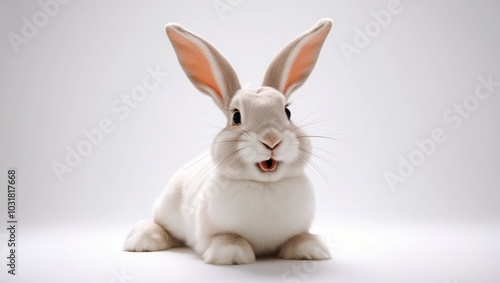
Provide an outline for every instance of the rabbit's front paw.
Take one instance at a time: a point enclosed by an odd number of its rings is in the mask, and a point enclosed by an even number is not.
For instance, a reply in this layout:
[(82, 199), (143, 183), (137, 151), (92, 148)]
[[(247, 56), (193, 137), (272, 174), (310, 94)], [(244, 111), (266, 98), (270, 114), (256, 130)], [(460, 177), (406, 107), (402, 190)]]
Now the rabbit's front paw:
[(255, 261), (255, 255), (249, 243), (244, 239), (238, 235), (230, 233), (226, 233), (215, 236), (207, 250), (204, 252), (203, 257), (207, 263), (223, 265), (242, 264), (250, 263)]
[(128, 235), (126, 239), (124, 244), (123, 249), (127, 251), (143, 252), (148, 251), (155, 251), (164, 250), (172, 247), (181, 245), (180, 241), (170, 236), (162, 227), (157, 224), (153, 222), (147, 221), (139, 221), (133, 228)]
[(312, 234), (307, 233), (303, 233), (295, 236), (289, 239), (281, 248), (278, 255), (279, 257), (287, 259), (302, 260), (322, 260), (331, 258), (329, 249), (318, 237)]

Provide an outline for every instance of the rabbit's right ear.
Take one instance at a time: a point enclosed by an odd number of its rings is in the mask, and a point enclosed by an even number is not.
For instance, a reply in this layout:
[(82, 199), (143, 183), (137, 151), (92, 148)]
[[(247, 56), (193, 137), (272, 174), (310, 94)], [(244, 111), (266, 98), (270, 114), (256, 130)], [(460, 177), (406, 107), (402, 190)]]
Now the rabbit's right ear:
[(299, 88), (306, 80), (312, 71), (316, 63), (322, 46), (332, 26), (332, 21), (329, 19), (322, 19), (315, 24), (312, 28), (296, 38), (284, 47), (275, 57), (269, 66), (264, 77), (263, 86), (267, 86), (272, 87), (284, 94), (288, 98), (290, 94)]
[(178, 60), (186, 75), (197, 89), (206, 94), (211, 96), (218, 106), (223, 110), (227, 110), (228, 105), (231, 98), (241, 87), (237, 76), (234, 70), (226, 58), (214, 47), (204, 39), (190, 32), (177, 24), (168, 24), (165, 29), (168, 37), (172, 44), (176, 53)]

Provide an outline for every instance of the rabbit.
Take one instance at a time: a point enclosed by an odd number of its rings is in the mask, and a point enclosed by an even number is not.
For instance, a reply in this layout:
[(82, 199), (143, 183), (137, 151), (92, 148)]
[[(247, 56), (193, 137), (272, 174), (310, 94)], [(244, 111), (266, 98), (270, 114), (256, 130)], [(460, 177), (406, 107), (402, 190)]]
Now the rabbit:
[(254, 89), (242, 89), (236, 73), (226, 58), (206, 40), (177, 24), (166, 24), (166, 33), (173, 46), (179, 62), (188, 78), (199, 91), (211, 97), (227, 118), (227, 124), (215, 138), (209, 154), (202, 155), (183, 167), (173, 175), (154, 205), (152, 221), (141, 221), (134, 226), (127, 236), (123, 247), (124, 251), (158, 251), (180, 246), (191, 246), (207, 263), (221, 265), (254, 263), (256, 256), (271, 255), (286, 259), (322, 260), (331, 258), (329, 249), (318, 237), (308, 232), (314, 216), (315, 204), (313, 187), (304, 170), (311, 155), (311, 143), (306, 133), (292, 122), (287, 102), (290, 97), (308, 78), (315, 65), (324, 42), (332, 26), (331, 19), (321, 19), (310, 29), (296, 38), (279, 51), (268, 67), (261, 87)]

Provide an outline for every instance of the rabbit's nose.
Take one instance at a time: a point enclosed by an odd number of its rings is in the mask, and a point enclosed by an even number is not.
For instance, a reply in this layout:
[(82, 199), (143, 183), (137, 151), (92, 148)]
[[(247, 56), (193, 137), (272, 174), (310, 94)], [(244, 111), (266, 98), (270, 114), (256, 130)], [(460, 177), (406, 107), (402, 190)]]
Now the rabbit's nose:
[(276, 134), (270, 133), (266, 133), (260, 141), (261, 143), (269, 149), (271, 149), (271, 150), (275, 148), (281, 143), (282, 139), (278, 136)]

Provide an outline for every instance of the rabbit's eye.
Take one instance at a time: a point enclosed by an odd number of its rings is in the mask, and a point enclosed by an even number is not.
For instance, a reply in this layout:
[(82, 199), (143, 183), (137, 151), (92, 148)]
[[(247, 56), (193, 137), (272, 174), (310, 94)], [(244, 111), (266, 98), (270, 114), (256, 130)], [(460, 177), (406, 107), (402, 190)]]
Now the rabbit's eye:
[(235, 111), (233, 114), (232, 121), (233, 125), (236, 125), (241, 124), (241, 115), (239, 111)]
[(289, 121), (291, 118), (291, 113), (289, 109), (287, 108), (285, 108), (285, 113)]

